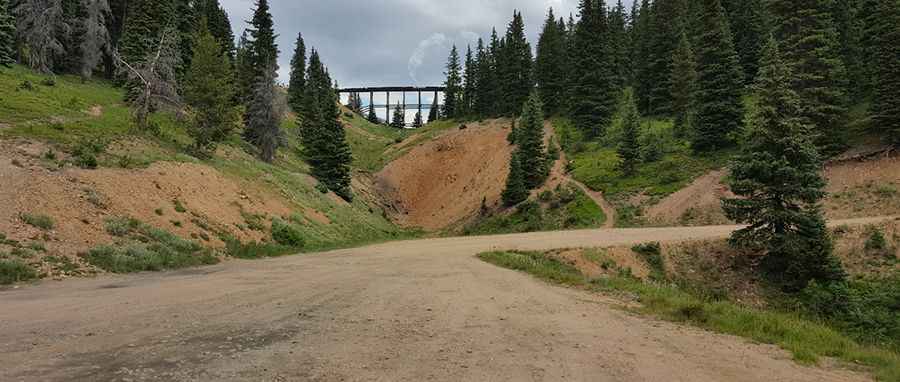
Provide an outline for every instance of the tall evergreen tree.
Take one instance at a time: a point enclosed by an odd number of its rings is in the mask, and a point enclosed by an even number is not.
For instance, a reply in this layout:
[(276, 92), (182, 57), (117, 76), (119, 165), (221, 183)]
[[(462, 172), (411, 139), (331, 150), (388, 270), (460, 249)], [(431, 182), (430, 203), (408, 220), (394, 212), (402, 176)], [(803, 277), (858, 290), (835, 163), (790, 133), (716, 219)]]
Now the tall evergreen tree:
[(195, 2), (195, 14), (198, 19), (206, 18), (210, 32), (215, 37), (223, 52), (232, 62), (235, 57), (235, 38), (234, 34), (227, 11), (222, 7), (218, 0), (199, 0)]
[(641, 158), (640, 146), (638, 140), (640, 133), (641, 116), (639, 112), (633, 95), (629, 92), (624, 103), (622, 133), (621, 139), (616, 150), (621, 161), (620, 168), (624, 174), (629, 176), (634, 174), (637, 165)]
[(398, 102), (393, 112), (393, 116), (391, 121), (390, 126), (399, 129), (403, 129), (405, 126), (405, 114), (403, 109), (399, 102)]
[(834, 154), (841, 150), (846, 140), (847, 105), (846, 88), (846, 71), (840, 56), (837, 33), (830, 10), (831, 0), (809, 0), (799, 1), (777, 0), (772, 2), (773, 11), (778, 19), (777, 35), (782, 42), (786, 60), (794, 72), (793, 87), (800, 97), (802, 116), (813, 126), (817, 144), (826, 155)]
[(374, 105), (370, 103), (368, 110), (367, 117), (366, 117), (369, 122), (376, 125), (380, 123), (377, 116)]
[(276, 154), (284, 139), (280, 126), (281, 117), (275, 107), (276, 92), (277, 92), (275, 65), (271, 64), (255, 81), (252, 95), (249, 99), (245, 116), (245, 123), (244, 138), (258, 149), (259, 158), (264, 161), (270, 163), (274, 160)]
[(520, 153), (517, 149), (513, 153), (510, 160), (510, 171), (506, 183), (504, 191), (502, 193), (502, 199), (505, 205), (509, 207), (514, 206), (524, 201), (528, 198), (528, 190), (526, 186), (525, 174), (521, 166)]
[(461, 70), (458, 52), (455, 44), (451, 50), (446, 67), (446, 79), (444, 83), (446, 88), (445, 93), (445, 101), (443, 117), (448, 118), (455, 118), (461, 116), (462, 96), (462, 85)]
[(791, 71), (780, 55), (778, 45), (771, 37), (763, 51), (756, 88), (758, 103), (742, 153), (731, 164), (732, 179), (731, 189), (739, 197), (723, 200), (723, 208), (728, 217), (749, 227), (736, 231), (732, 236), (732, 244), (764, 249), (768, 252), (764, 265), (789, 287), (796, 290), (804, 288), (810, 280), (833, 281), (844, 279), (844, 273), (838, 259), (832, 255), (832, 245), (820, 207), (826, 183), (821, 174), (822, 162), (810, 134), (810, 126), (804, 123), (799, 97), (791, 88)]
[(204, 18), (200, 23), (199, 29), (192, 44), (193, 56), (185, 79), (184, 100), (192, 109), (192, 124), (188, 131), (195, 140), (195, 151), (201, 155), (207, 155), (215, 150), (215, 145), (225, 139), (237, 125), (240, 117), (239, 110), (233, 104), (233, 74), (228, 57), (209, 30)]
[(838, 36), (840, 54), (846, 70), (848, 84), (847, 93), (853, 96), (863, 96), (867, 89), (866, 64), (863, 60), (863, 50), (862, 41), (864, 29), (864, 23), (861, 17), (860, 7), (862, 0), (836, 0), (832, 2), (831, 11)]
[(78, 29), (81, 35), (80, 40), (79, 54), (77, 67), (78, 71), (82, 78), (88, 78), (92, 76), (94, 71), (99, 65), (104, 56), (110, 53), (111, 42), (108, 27), (108, 16), (111, 11), (107, 0), (82, 0), (82, 4), (84, 8), (84, 16), (79, 22)]
[(413, 124), (413, 128), (420, 128), (424, 125), (421, 112), (417, 111), (414, 118)]
[(291, 61), (291, 66), (290, 81), (288, 91), (288, 105), (296, 112), (301, 111), (303, 104), (303, 97), (305, 93), (306, 75), (306, 50), (304, 41), (301, 33), (299, 33), (296, 41), (294, 54)]
[(566, 61), (567, 54), (566, 39), (566, 30), (557, 21), (552, 8), (550, 8), (537, 47), (537, 54), (535, 64), (535, 77), (545, 112), (549, 115), (560, 113), (565, 102), (567, 79), (566, 72), (567, 68)]
[(547, 176), (546, 155), (544, 144), (544, 117), (540, 97), (536, 91), (532, 91), (531, 95), (524, 105), (521, 114), (521, 124), (517, 131), (516, 143), (518, 147), (520, 165), (527, 189), (533, 189), (543, 184)]
[(518, 112), (529, 96), (534, 87), (532, 51), (525, 35), (523, 18), (520, 12), (514, 11), (513, 19), (509, 24), (501, 51), (502, 60), (498, 65), (500, 76), (500, 81), (503, 97), (500, 98), (500, 112), (505, 115), (513, 115)]
[(478, 65), (472, 51), (471, 46), (467, 46), (467, 50), (463, 77), (462, 112), (463, 115), (468, 115), (472, 114), (476, 95), (478, 72), (477, 74)]
[(892, 137), (894, 144), (900, 146), (900, 92), (897, 91), (900, 87), (900, 3), (896, 0), (878, 0), (875, 11), (880, 16), (872, 25), (874, 58), (872, 63), (875, 81), (872, 110), (874, 125), (878, 131)]
[(631, 44), (629, 39), (627, 14), (624, 6), (621, 0), (617, 0), (616, 6), (612, 8), (609, 14), (609, 34), (607, 38), (607, 42), (609, 46), (607, 54), (611, 55), (611, 60), (614, 67), (614, 75), (615, 83), (618, 88), (624, 88), (629, 77), (630, 63), (630, 54), (628, 50)]
[(603, 134), (610, 122), (615, 109), (617, 96), (612, 63), (605, 42), (608, 32), (604, 1), (580, 0), (580, 19), (576, 27), (574, 38), (573, 67), (571, 107), (572, 118), (578, 128), (585, 132), (588, 138), (596, 138)]
[(438, 121), (441, 117), (441, 112), (437, 97), (435, 97), (431, 106), (430, 109), (428, 117), (428, 122)]
[(7, 0), (0, 0), (0, 66), (10, 67), (15, 61), (15, 19), (9, 13), (10, 8)]
[(648, 108), (644, 113), (651, 115), (670, 115), (672, 111), (672, 103), (670, 75), (672, 71), (674, 52), (678, 45), (680, 33), (684, 27), (685, 19), (685, 9), (684, 0), (657, 0), (652, 3), (652, 9), (648, 28), (650, 36), (648, 40), (649, 48), (649, 56), (645, 75), (649, 76), (649, 93), (643, 96), (648, 100)]
[(303, 108), (309, 111), (304, 120), (302, 140), (313, 175), (319, 182), (339, 196), (348, 201), (352, 200), (350, 165), (352, 158), (350, 147), (346, 140), (346, 133), (340, 119), (340, 112), (338, 106), (338, 99), (327, 71), (321, 61), (318, 53), (313, 49), (310, 55), (307, 78), (305, 102), (310, 105)]
[[(239, 76), (244, 77), (243, 84), (256, 84), (258, 78), (268, 75), (267, 71), (273, 67), (277, 73), (277, 59), (279, 52), (276, 42), (277, 36), (274, 31), (274, 26), (268, 0), (257, 0), (255, 9), (248, 29), (249, 37), (245, 43), (246, 55), (239, 70)], [(248, 88), (245, 94), (252, 94)]]
[(169, 0), (174, 2), (173, 7), (174, 11), (173, 16), (175, 17), (174, 22), (178, 31), (179, 37), (179, 43), (180, 61), (177, 70), (179, 80), (183, 79), (185, 73), (190, 66), (190, 61), (193, 56), (193, 49), (192, 45), (197, 28), (196, 24), (199, 20), (194, 4), (194, 0)]
[[(644, 113), (648, 114), (652, 111), (650, 94), (653, 86), (652, 69), (650, 65), (651, 59), (651, 39), (653, 35), (651, 30), (652, 10), (650, 0), (641, 0), (641, 5), (636, 17), (633, 15), (632, 41), (633, 57), (632, 57), (634, 76), (633, 84), (635, 91), (635, 95), (639, 110)], [(636, 5), (638, 0), (634, 0)]]
[(16, 18), (16, 27), (18, 38), (26, 48), (25, 61), (34, 69), (46, 73), (52, 73), (62, 59), (66, 51), (64, 43), (66, 37), (70, 36), (71, 28), (71, 20), (67, 20), (64, 16), (64, 9), (62, 0), (24, 0), (13, 7), (13, 12)]
[(728, 0), (724, 5), (728, 13), (735, 46), (745, 75), (745, 83), (750, 84), (755, 79), (758, 68), (762, 46), (771, 29), (770, 22), (764, 0)]
[(499, 94), (495, 62), (496, 53), (499, 42), (495, 29), (492, 33), (490, 45), (483, 49), (479, 49), (477, 58), (478, 66), (478, 76), (475, 100), (475, 110), (478, 115), (482, 117), (492, 116), (496, 111), (496, 101)]
[(147, 57), (150, 52), (156, 47), (164, 31), (167, 27), (175, 27), (172, 22), (175, 10), (172, 0), (157, 1), (151, 0), (131, 0), (124, 11), (127, 13), (127, 19), (123, 19), (123, 32), (118, 44), (118, 50), (123, 60), (133, 64), (138, 64)]
[(695, 102), (695, 98), (697, 87), (697, 79), (696, 60), (686, 32), (682, 31), (679, 44), (674, 53), (673, 62), (673, 69), (671, 75), (671, 87), (670, 92), (672, 96), (672, 110), (675, 116), (674, 129), (676, 135), (680, 137), (684, 137), (688, 135), (693, 117)]
[(693, 145), (696, 150), (704, 151), (717, 149), (728, 145), (728, 135), (741, 129), (743, 114), (742, 92), (743, 86), (743, 73), (738, 56), (734, 48), (730, 31), (724, 9), (719, 0), (703, 0), (703, 34), (699, 40), (700, 44), (698, 51), (698, 76), (697, 115), (693, 138)]

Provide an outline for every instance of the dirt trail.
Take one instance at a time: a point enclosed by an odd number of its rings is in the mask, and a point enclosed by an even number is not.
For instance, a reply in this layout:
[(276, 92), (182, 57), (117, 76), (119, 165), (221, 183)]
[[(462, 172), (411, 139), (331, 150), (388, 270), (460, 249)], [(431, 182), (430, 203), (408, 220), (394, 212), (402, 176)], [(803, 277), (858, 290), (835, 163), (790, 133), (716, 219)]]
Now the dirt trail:
[[(615, 227), (617, 215), (617, 211), (605, 198), (602, 192), (593, 191), (582, 183), (576, 180), (566, 173), (564, 178), (570, 183), (576, 186), (596, 203), (603, 211), (607, 218), (604, 224), (604, 228), (611, 228)], [(565, 161), (565, 155), (561, 154), (561, 160)]]
[[(784, 351), (737, 338), (640, 317), (618, 310), (619, 302), (589, 292), (550, 286), (522, 273), (501, 269), (475, 259), (474, 253), (492, 249), (546, 249), (562, 247), (621, 245), (649, 241), (670, 241), (724, 237), (736, 227), (711, 227), (573, 231), (396, 242), (355, 249), (261, 261), (234, 261), (210, 267), (176, 272), (51, 282), (0, 291), (0, 381), (69, 381), (73, 380), (136, 381), (338, 381), (351, 380), (522, 381), (576, 380), (595, 381), (867, 381), (869, 377), (845, 370), (799, 366)], [(867, 224), (877, 219), (835, 222), (835, 224)]]

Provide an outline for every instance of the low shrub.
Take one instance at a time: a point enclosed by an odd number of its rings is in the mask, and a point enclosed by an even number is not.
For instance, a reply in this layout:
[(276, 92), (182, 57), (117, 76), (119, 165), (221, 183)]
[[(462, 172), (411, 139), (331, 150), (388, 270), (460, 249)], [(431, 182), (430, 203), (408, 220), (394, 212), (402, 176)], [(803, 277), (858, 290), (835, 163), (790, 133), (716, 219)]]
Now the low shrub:
[(304, 240), (300, 231), (295, 226), (280, 219), (273, 219), (272, 224), (272, 239), (277, 243), (286, 246), (298, 248), (304, 246)]
[(33, 268), (18, 260), (0, 260), (0, 285), (6, 285), (18, 282), (32, 280), (38, 278), (38, 274)]
[(47, 215), (39, 214), (32, 214), (24, 213), (20, 215), (21, 220), (27, 224), (45, 230), (52, 230), (55, 224), (53, 219)]
[(651, 276), (655, 279), (664, 279), (666, 274), (665, 266), (665, 262), (662, 256), (660, 243), (656, 242), (646, 243), (633, 246), (631, 250), (638, 254), (648, 265), (651, 269)]

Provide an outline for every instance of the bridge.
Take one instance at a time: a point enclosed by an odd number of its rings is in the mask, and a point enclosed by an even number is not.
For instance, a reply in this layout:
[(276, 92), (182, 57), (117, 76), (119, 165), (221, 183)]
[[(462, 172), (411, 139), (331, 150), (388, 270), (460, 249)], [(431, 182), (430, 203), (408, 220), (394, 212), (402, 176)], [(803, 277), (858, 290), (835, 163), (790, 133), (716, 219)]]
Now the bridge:
[[(417, 109), (420, 115), (423, 109), (430, 109), (432, 104), (422, 104), (422, 93), (434, 93), (434, 99), (439, 100), (438, 93), (444, 93), (447, 88), (440, 86), (427, 86), (423, 87), (409, 86), (390, 86), (386, 87), (369, 87), (345, 88), (337, 90), (339, 94), (354, 94), (358, 97), (359, 95), (368, 93), (369, 97), (369, 101), (368, 106), (364, 107), (364, 111), (374, 108), (379, 108), (383, 107), (386, 111), (386, 122), (390, 124), (391, 112), (391, 108), (397, 106), (391, 104), (391, 93), (401, 93), (401, 106), (405, 115), (406, 109)], [(375, 104), (374, 99), (375, 93), (386, 93), (386, 100), (385, 104)], [(407, 93), (417, 93), (417, 103), (407, 103)], [(423, 118), (427, 117), (423, 115)]]

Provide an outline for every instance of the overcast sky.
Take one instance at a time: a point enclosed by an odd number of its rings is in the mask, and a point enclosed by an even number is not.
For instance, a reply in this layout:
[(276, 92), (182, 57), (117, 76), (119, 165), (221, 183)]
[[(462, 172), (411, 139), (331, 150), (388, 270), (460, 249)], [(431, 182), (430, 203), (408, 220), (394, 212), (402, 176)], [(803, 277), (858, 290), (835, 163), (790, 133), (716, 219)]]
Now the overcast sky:
[[(443, 70), (451, 44), (456, 44), (464, 56), (467, 43), (475, 46), (478, 36), (488, 39), (493, 26), (502, 36), (515, 8), (523, 13), (529, 41), (535, 45), (548, 8), (552, 6), (557, 17), (567, 16), (576, 9), (578, 0), (270, 0), (280, 50), (279, 65), (279, 82), (288, 82), (289, 64), (298, 32), (302, 32), (308, 48), (314, 46), (341, 87), (381, 86), (440, 85), (444, 79)], [(219, 0), (229, 13), (237, 37), (246, 27), (256, 0)], [(626, 7), (630, 7), (631, 0), (625, 0)]]

